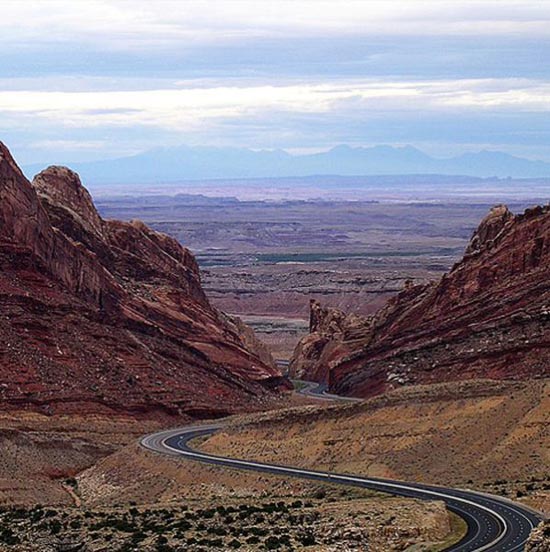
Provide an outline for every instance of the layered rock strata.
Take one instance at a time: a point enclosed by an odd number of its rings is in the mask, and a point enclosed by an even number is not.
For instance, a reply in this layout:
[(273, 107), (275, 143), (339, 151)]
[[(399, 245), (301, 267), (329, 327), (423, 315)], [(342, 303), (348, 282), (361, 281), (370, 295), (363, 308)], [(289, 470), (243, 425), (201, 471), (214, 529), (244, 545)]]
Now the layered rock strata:
[(550, 375), (550, 206), (528, 208), (523, 214), (513, 215), (504, 205), (493, 208), (474, 233), (463, 259), (437, 282), (421, 286), (408, 285), (372, 317), (362, 318), (322, 307), (313, 301), (311, 331), (298, 345), (291, 363), (291, 372), (300, 377), (328, 382), (330, 390), (339, 393), (367, 397), (405, 385), (480, 378), (503, 379), (525, 379)]
[(36, 176), (32, 184), (26, 179), (5, 146), (0, 143), (0, 409), (26, 408), (48, 412), (82, 411), (164, 412), (194, 416), (216, 416), (258, 407), (282, 386), (280, 374), (266, 351), (242, 328), (211, 307), (201, 287), (199, 269), (192, 254), (171, 237), (152, 230), (139, 221), (124, 222), (102, 219), (77, 174), (63, 167), (50, 167)]

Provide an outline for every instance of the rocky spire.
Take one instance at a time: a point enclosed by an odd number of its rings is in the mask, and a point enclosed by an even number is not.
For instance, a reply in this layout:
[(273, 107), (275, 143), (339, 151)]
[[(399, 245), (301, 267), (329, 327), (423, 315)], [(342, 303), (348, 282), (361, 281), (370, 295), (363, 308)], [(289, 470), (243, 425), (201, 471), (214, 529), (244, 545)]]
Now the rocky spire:
[(507, 224), (515, 217), (510, 211), (506, 205), (497, 205), (492, 208), (487, 216), (482, 221), (474, 233), (466, 250), (466, 255), (476, 254), (485, 249), (491, 247), (494, 241), (499, 235)]

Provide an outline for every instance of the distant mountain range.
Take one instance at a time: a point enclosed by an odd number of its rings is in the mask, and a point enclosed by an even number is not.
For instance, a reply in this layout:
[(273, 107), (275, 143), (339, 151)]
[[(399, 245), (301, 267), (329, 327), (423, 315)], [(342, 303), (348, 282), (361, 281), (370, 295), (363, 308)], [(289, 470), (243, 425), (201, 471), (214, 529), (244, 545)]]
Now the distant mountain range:
[[(340, 145), (325, 152), (303, 155), (294, 155), (282, 150), (265, 150), (259, 151), (237, 148), (191, 147), (157, 148), (129, 157), (100, 161), (70, 164), (72, 168), (80, 174), (85, 182), (93, 184), (126, 183), (164, 183), (191, 180), (277, 177), (298, 177), (318, 175), (403, 175), (422, 174), (463, 175), (481, 177), (543, 178), (550, 177), (550, 163), (525, 159), (496, 151), (482, 151), (449, 158), (434, 158), (411, 146), (399, 147), (386, 146), (358, 147)], [(26, 166), (25, 171), (29, 177), (40, 171), (44, 166)]]

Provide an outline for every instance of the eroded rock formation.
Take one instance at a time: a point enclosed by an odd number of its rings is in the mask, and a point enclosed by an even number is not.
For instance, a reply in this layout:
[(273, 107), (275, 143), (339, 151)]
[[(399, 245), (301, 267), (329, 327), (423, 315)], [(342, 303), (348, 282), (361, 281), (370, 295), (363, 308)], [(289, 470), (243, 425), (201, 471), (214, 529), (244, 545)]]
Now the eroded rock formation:
[(354, 314), (348, 315), (338, 309), (322, 306), (318, 300), (310, 300), (310, 320), (309, 329), (310, 333), (301, 340), (294, 351), (290, 364), (290, 372), (293, 377), (316, 381), (328, 381), (331, 366), (346, 352), (348, 343), (358, 336), (363, 340), (368, 332), (369, 324), (369, 319)]
[(312, 332), (299, 343), (291, 363), (291, 371), (304, 378), (326, 381), (333, 392), (362, 396), (371, 396), (402, 385), (477, 378), (518, 379), (550, 375), (550, 206), (535, 207), (515, 216), (504, 206), (494, 207), (475, 232), (463, 258), (438, 282), (423, 286), (407, 286), (372, 317), (360, 319), (312, 304)]
[(19, 169), (6, 147), (0, 143), (0, 409), (27, 408), (48, 412), (79, 411), (170, 412), (196, 416), (217, 415), (258, 407), (280, 383), (280, 375), (270, 358), (248, 333), (244, 336), (237, 325), (211, 307), (202, 290), (198, 268), (193, 255), (172, 238), (152, 230), (139, 221), (124, 222), (101, 219), (77, 174), (62, 167), (50, 167), (35, 177), (32, 186)]

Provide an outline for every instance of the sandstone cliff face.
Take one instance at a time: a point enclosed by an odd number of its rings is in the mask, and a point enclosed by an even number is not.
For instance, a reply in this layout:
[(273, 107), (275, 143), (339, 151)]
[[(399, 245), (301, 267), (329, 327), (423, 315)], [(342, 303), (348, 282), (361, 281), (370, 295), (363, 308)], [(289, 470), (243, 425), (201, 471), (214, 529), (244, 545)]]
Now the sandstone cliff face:
[(313, 311), (321, 313), (310, 334), (298, 345), (290, 368), (301, 377), (326, 381), (333, 392), (362, 396), (370, 396), (407, 384), (428, 383), (475, 378), (520, 379), (550, 375), (550, 207), (537, 207), (515, 216), (503, 205), (492, 209), (474, 234), (463, 259), (438, 282), (425, 286), (408, 286), (373, 316), (362, 320), (313, 305)]
[(236, 326), (211, 307), (202, 290), (198, 268), (193, 255), (172, 238), (152, 230), (139, 221), (126, 222), (102, 220), (76, 174), (66, 168), (50, 167), (36, 176), (32, 185), (24, 177), (5, 146), (0, 143), (0, 408), (28, 408), (46, 411), (121, 411), (130, 412), (159, 411), (197, 416), (216, 415), (257, 407), (280, 382), (280, 375), (267, 354), (248, 336), (243, 337)]

